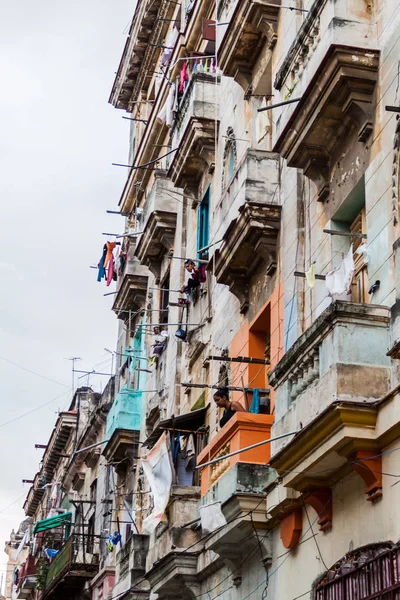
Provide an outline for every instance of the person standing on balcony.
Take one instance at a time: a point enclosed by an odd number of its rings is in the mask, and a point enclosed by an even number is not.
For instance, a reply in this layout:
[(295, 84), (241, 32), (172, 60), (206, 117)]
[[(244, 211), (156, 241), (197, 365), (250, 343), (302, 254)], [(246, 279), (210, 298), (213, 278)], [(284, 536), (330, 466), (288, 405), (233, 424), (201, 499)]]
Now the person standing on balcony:
[(225, 387), (220, 387), (215, 393), (213, 397), (216, 404), (220, 408), (224, 408), (224, 412), (222, 417), (219, 422), (221, 428), (233, 417), (236, 412), (247, 412), (245, 408), (238, 401), (229, 401), (229, 390)]
[(185, 268), (191, 276), (188, 280), (186, 285), (182, 286), (180, 291), (187, 294), (188, 300), (191, 300), (192, 291), (206, 281), (206, 274), (205, 269), (203, 264), (196, 266), (195, 262), (188, 258), (185, 262)]

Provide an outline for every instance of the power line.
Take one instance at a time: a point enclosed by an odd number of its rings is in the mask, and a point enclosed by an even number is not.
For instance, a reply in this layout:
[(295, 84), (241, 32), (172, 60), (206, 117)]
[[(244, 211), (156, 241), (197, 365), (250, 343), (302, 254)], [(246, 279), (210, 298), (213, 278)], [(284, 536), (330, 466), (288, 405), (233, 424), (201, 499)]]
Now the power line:
[(4, 513), (9, 508), (14, 505), (18, 502), (25, 496), (25, 491), (21, 496), (4, 508), (0, 510), (0, 514)]
[(16, 417), (6, 422), (0, 424), (0, 428), (12, 423), (27, 416), (32, 413), (37, 411), (46, 406), (47, 406), (58, 399), (70, 393), (70, 389), (69, 389), (65, 392), (55, 397), (47, 402), (40, 405), (23, 414)]
[(21, 365), (2, 356), (0, 356), (0, 359), (21, 369), (29, 373), (37, 376), (48, 381), (55, 383), (64, 387), (69, 387), (67, 388), (71, 387), (67, 385), (51, 378), (34, 371), (27, 368)]

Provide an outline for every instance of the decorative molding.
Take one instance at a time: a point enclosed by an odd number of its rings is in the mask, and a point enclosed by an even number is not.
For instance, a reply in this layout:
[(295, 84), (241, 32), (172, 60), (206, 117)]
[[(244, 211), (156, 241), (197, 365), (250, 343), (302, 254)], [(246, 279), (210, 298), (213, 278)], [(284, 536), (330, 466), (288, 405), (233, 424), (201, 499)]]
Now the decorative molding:
[(129, 318), (130, 311), (136, 311), (142, 307), (143, 307), (146, 299), (148, 278), (147, 275), (133, 273), (124, 275), (124, 277), (115, 298), (112, 310), (116, 313), (118, 318), (122, 319), (126, 322)]
[(361, 476), (367, 486), (365, 493), (368, 501), (374, 501), (382, 496), (382, 458), (378, 451), (365, 448), (367, 449), (357, 449), (349, 458), (351, 461), (351, 468)]
[[(229, 23), (218, 49), (218, 65), (224, 75), (231, 77), (246, 91), (252, 83), (252, 72), (261, 52), (269, 53), (269, 61), (272, 55), (272, 50), (277, 42), (277, 27), (280, 5), (280, 0), (272, 0), (268, 2), (261, 0), (238, 0), (234, 12), (229, 19)], [(223, 9), (218, 9), (221, 14)]]
[(318, 522), (321, 531), (326, 531), (332, 528), (332, 491), (330, 487), (320, 487), (303, 493), (304, 502), (312, 507), (318, 515)]
[(288, 549), (291, 550), (296, 547), (301, 538), (302, 528), (302, 511), (301, 507), (295, 507), (280, 518), (280, 536), (283, 546)]
[(286, 57), (277, 73), (274, 84), (275, 89), (281, 90), (287, 79), (291, 73), (293, 79), (298, 76), (308, 61), (314, 49), (318, 43), (320, 34), (320, 15), (327, 1), (328, 0), (315, 0), (303, 22), (303, 23), (297, 35), (290, 48)]
[(239, 217), (232, 221), (224, 235), (222, 244), (215, 254), (215, 275), (217, 282), (229, 286), (230, 291), (240, 300), (240, 313), (246, 313), (250, 303), (249, 293), (250, 287), (250, 278), (257, 268), (264, 264), (267, 275), (273, 276), (276, 268), (277, 241), (280, 227), (281, 207), (277, 205), (265, 204), (258, 202), (246, 202), (239, 210)]
[(375, 90), (378, 76), (379, 58), (379, 51), (371, 51), (367, 52), (363, 49), (332, 44), (316, 74), (303, 94), (301, 99), (277, 141), (274, 150), (278, 152), (286, 159), (289, 166), (303, 169), (305, 175), (313, 181), (318, 189), (318, 201), (329, 201), (330, 189), (331, 157), (338, 146), (348, 134), (352, 126), (357, 126), (359, 142), (365, 143), (369, 138), (373, 129), (375, 98)]
[(393, 225), (397, 225), (399, 221), (399, 191), (400, 179), (399, 175), (400, 165), (400, 114), (395, 117), (397, 121), (394, 142), (393, 162), (392, 173), (392, 207)]
[(173, 247), (175, 236), (177, 213), (159, 210), (155, 210), (150, 215), (144, 228), (144, 232), (136, 246), (135, 254), (142, 264), (148, 267), (155, 277), (160, 277), (162, 259)]

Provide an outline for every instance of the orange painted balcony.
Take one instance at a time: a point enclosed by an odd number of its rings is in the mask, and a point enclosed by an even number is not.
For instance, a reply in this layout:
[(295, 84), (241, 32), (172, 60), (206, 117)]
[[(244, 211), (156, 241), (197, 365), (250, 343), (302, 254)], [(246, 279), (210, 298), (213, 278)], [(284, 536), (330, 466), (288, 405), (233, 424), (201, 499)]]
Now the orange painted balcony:
[(274, 415), (256, 414), (240, 412), (233, 416), (198, 456), (197, 465), (200, 466), (216, 458), (222, 458), (218, 462), (200, 468), (201, 478), (201, 498), (205, 495), (209, 490), (223, 475), (237, 463), (256, 464), (266, 465), (270, 458), (270, 445), (268, 444), (231, 456), (226, 456), (231, 453), (270, 438), (271, 429), (274, 419)]

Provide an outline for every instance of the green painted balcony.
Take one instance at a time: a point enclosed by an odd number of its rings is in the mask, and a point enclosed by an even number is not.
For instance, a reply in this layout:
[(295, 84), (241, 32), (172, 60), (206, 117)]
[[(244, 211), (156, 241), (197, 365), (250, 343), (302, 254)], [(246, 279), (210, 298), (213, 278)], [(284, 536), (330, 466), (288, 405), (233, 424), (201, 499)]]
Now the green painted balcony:
[(69, 600), (76, 594), (81, 594), (86, 582), (93, 578), (98, 571), (99, 557), (99, 542), (98, 538), (84, 538), (81, 536), (73, 534), (65, 543), (59, 553), (52, 561), (47, 572), (46, 583), (40, 597), (41, 600)]
[(132, 389), (123, 386), (118, 394), (117, 394), (112, 407), (107, 417), (106, 432), (106, 438), (108, 442), (104, 450), (104, 454), (108, 460), (113, 459), (119, 460), (125, 456), (127, 450), (133, 451), (133, 445), (138, 437), (144, 413), (144, 402), (142, 393)]

